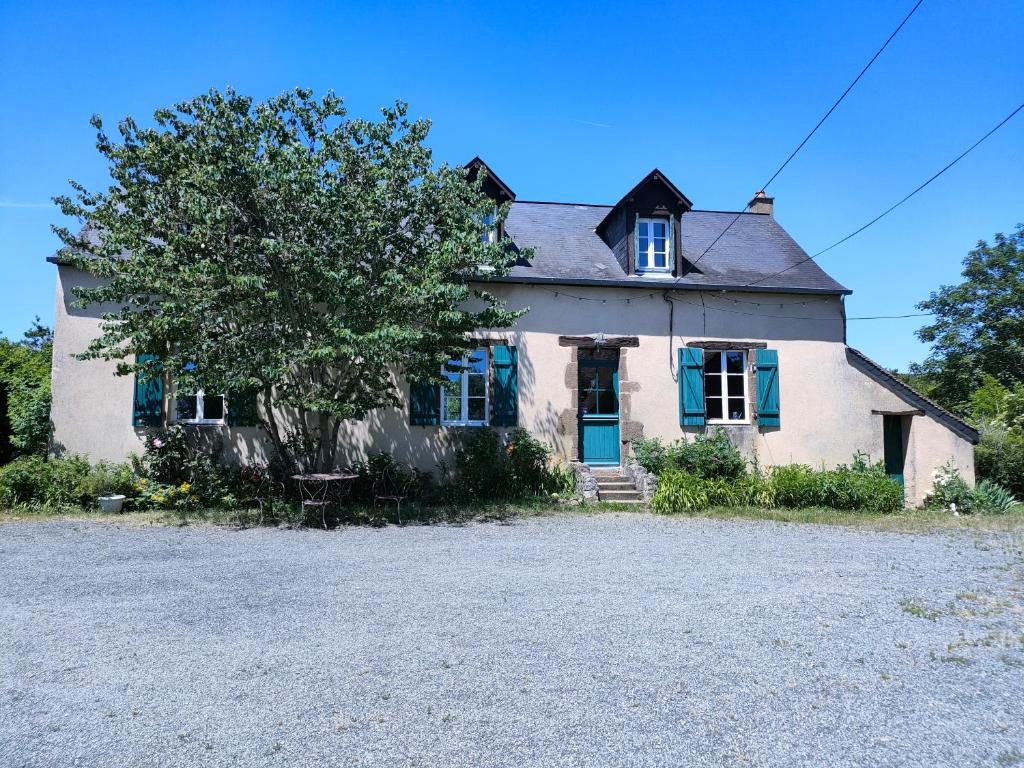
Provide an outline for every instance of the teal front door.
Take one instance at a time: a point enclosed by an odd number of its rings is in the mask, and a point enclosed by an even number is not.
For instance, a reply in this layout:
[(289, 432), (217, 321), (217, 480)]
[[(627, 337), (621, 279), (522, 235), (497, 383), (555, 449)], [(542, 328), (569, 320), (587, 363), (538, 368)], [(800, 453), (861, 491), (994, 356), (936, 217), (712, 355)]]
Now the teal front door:
[(608, 360), (579, 360), (580, 430), (581, 458), (584, 463), (592, 465), (618, 465), (620, 460), (619, 399), (617, 362)]
[(904, 466), (905, 462), (903, 440), (903, 424), (902, 417), (897, 415), (883, 415), (883, 437), (885, 469), (890, 478), (902, 484), (904, 483)]

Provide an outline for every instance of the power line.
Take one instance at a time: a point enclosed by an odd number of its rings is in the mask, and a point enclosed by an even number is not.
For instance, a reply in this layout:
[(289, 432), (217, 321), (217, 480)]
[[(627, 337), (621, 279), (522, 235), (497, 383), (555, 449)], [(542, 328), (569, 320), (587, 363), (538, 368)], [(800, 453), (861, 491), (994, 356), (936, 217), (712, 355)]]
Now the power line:
[[(767, 182), (760, 187), (761, 192), (765, 190), (788, 165), (835, 110), (884, 51), (925, 0), (918, 0), (909, 12), (838, 98), (831, 106), (812, 129), (771, 176)], [(697, 258), (691, 265), (696, 266), (703, 258), (747, 210), (750, 204), (748, 203)]]
[(799, 261), (782, 270), (767, 275), (742, 287), (750, 287), (776, 276), (780, 275), (820, 256), (856, 236), (883, 218), (909, 200), (949, 170), (1020, 112), (1024, 107), (1022, 103), (994, 127), (958, 156), (907, 195), (865, 224), (839, 240), (814, 254)]

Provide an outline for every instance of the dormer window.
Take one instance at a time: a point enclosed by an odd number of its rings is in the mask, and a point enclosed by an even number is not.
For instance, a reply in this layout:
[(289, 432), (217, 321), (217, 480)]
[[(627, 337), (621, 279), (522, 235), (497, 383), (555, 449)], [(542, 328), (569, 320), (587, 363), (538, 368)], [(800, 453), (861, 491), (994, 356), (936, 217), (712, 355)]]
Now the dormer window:
[(671, 272), (672, 268), (671, 225), (669, 218), (638, 218), (636, 229), (637, 244), (636, 253), (636, 264), (637, 272)]
[(496, 225), (497, 213), (496, 208), (483, 217), (482, 223), (485, 228), (481, 235), (481, 239), (483, 243), (496, 243), (498, 234)]

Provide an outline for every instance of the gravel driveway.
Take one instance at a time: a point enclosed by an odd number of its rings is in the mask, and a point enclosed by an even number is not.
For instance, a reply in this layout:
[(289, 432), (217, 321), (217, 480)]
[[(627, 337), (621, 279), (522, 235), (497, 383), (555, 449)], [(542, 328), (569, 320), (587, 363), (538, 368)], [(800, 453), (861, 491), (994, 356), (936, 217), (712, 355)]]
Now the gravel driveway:
[(903, 534), (807, 525), (658, 518), (638, 513), (543, 518), (507, 524), (315, 531), (136, 528), (73, 521), (0, 525), (0, 766), (24, 766), (445, 766), (913, 766), (1024, 765), (1024, 576), (1019, 539), (1007, 534)]

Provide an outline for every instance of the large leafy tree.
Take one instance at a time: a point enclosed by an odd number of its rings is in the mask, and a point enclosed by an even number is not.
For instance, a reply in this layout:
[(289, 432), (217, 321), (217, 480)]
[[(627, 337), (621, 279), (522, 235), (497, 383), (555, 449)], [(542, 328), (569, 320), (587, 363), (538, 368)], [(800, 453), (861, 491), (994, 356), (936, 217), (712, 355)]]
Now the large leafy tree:
[(0, 386), (5, 390), (7, 407), (0, 417), (0, 463), (9, 458), (8, 454), (45, 454), (49, 446), (50, 428), (52, 330), (41, 325), (38, 316), (32, 326), (18, 342), (0, 337)]
[[(155, 113), (152, 127), (142, 127), (129, 117), (119, 124), (120, 141), (110, 138), (98, 116), (92, 121), (113, 182), (105, 191), (93, 192), (72, 181), (75, 195), (55, 198), (65, 214), (77, 217), (87, 225), (80, 233), (56, 227), (71, 262), (104, 278), (99, 287), (76, 290), (82, 304), (110, 303), (120, 308), (103, 315), (102, 332), (80, 356), (118, 361), (117, 374), (172, 375), (181, 391), (236, 392), (254, 389), (263, 394), (260, 418), (279, 453), (294, 463), (331, 465), (341, 423), (399, 403), (399, 377), (439, 380), (443, 364), (472, 347), (468, 333), (477, 328), (509, 327), (517, 316), (469, 277), (505, 273), (514, 258), (505, 246), (482, 236), (494, 205), (463, 169), (434, 164), (425, 143), (430, 123), (408, 119), (405, 103), (384, 109), (380, 121), (348, 118), (341, 98), (300, 89), (260, 103), (230, 91), (214, 91)], [(136, 354), (159, 354), (159, 361), (136, 362)], [(297, 454), (294, 444), (316, 447)], [(498, 222), (507, 214), (507, 206), (497, 210)]]
[(1010, 389), (1024, 381), (1024, 225), (1020, 225), (1009, 237), (998, 233), (991, 245), (982, 240), (964, 259), (963, 282), (952, 286), (945, 286), (917, 305), (920, 310), (936, 313), (935, 321), (918, 331), (919, 339), (932, 344), (931, 353), (922, 365), (912, 367), (913, 372), (925, 375), (932, 384), (934, 395), (947, 406), (963, 412), (968, 410), (972, 394), (988, 375)]

